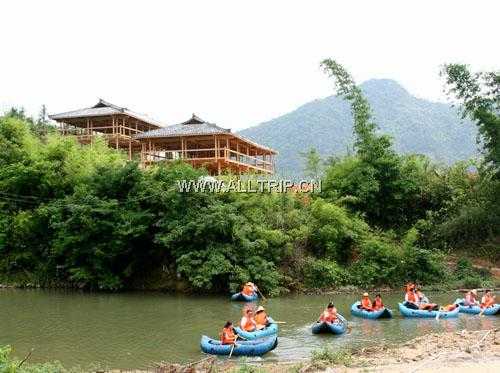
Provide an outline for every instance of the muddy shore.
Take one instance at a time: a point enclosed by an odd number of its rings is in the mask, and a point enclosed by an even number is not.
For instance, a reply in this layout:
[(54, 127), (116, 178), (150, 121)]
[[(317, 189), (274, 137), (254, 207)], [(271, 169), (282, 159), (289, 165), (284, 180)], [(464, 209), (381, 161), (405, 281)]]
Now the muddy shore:
[[(147, 372), (166, 373), (214, 373), (218, 372), (245, 373), (283, 373), (344, 372), (348, 373), (361, 372), (434, 372), (438, 370), (442, 372), (461, 372), (480, 371), (481, 373), (500, 372), (500, 329), (490, 329), (489, 330), (440, 333), (426, 335), (397, 346), (389, 346), (383, 345), (352, 351), (326, 351), (308, 361), (300, 363), (281, 363), (245, 364), (235, 361), (221, 363), (214, 358), (209, 357), (195, 364), (185, 365), (158, 363), (151, 367)], [(110, 371), (110, 373), (117, 373), (121, 371)]]

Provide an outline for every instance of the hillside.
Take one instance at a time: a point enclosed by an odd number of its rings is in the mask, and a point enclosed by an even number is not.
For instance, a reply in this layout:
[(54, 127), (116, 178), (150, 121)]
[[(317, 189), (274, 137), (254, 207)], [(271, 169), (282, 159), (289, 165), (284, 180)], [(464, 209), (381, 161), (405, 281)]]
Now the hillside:
[[(473, 124), (460, 118), (456, 109), (448, 105), (414, 97), (395, 81), (386, 79), (365, 81), (361, 86), (372, 107), (375, 120), (382, 132), (390, 135), (394, 138), (396, 150), (401, 153), (416, 153), (425, 154), (437, 161), (448, 163), (469, 158), (478, 152), (475, 142), (477, 130)], [(283, 175), (300, 175), (303, 169), (303, 160), (300, 154), (313, 146), (324, 156), (345, 154), (352, 146), (353, 141), (352, 130), (352, 119), (349, 106), (346, 102), (334, 95), (325, 98), (312, 101), (291, 112), (269, 121), (241, 131), (242, 135), (278, 150), (277, 164), (278, 172)]]

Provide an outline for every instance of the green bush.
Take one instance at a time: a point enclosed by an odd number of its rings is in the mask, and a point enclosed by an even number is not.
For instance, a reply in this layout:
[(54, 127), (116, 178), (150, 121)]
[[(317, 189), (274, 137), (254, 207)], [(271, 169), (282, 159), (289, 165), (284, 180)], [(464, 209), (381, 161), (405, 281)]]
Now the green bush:
[(311, 288), (317, 288), (336, 287), (344, 285), (348, 283), (348, 277), (347, 272), (334, 261), (326, 259), (320, 259), (308, 258), (303, 264), (303, 272), (305, 285)]

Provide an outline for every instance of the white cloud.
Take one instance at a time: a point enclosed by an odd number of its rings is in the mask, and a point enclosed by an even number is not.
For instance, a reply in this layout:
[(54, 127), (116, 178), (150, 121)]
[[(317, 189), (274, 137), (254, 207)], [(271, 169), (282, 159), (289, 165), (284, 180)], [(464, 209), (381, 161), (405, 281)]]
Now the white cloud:
[(497, 47), (499, 3), (494, 1), (349, 1), (220, 1), (17, 1), (0, 2), (0, 109), (12, 105), (25, 106), (30, 113), (37, 113), (41, 104), (46, 104), (50, 112), (66, 111), (94, 104), (98, 97), (151, 115), (167, 123), (180, 122), (194, 112), (206, 119), (234, 129), (241, 129), (287, 112), (308, 101), (331, 94), (330, 80), (319, 70), (319, 62), (326, 57), (334, 57), (345, 64), (358, 81), (374, 78), (394, 78), (419, 97), (442, 100), (442, 85), (437, 74), (441, 63), (454, 61), (467, 62), (477, 68), (498, 68), (500, 53)]

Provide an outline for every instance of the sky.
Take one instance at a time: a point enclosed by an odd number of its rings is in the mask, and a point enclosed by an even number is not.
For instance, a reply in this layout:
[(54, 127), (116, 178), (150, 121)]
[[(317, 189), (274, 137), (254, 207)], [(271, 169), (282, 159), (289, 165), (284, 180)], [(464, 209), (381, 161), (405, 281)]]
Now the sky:
[(235, 130), (255, 125), (286, 113), (309, 101), (332, 95), (333, 84), (318, 66), (323, 58), (335, 58), (347, 68), (358, 82), (373, 78), (395, 79), (414, 95), (437, 101), (445, 101), (442, 81), (439, 77), (440, 66), (446, 62), (468, 63), (475, 69), (498, 69), (500, 64), (499, 27), (500, 2), (495, 0), (343, 1), (213, 0), (189, 1), (116, 1), (112, 0), (32, 1), (0, 1), (0, 111), (13, 106), (24, 107), (29, 114), (36, 115), (44, 103), (51, 114), (91, 106), (100, 98), (150, 116), (167, 124), (182, 122), (195, 113), (204, 119)]

